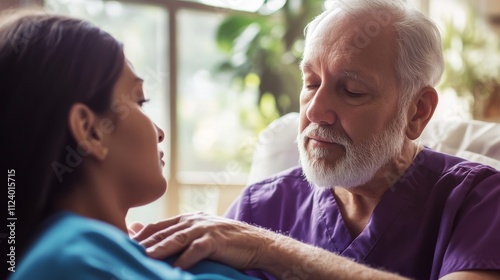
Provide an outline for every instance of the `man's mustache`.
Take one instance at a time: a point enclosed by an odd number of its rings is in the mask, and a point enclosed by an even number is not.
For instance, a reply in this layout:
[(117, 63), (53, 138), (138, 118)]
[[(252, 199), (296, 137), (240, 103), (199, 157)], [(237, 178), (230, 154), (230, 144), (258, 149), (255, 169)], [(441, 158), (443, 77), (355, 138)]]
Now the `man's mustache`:
[(306, 142), (310, 138), (320, 138), (326, 141), (342, 145), (348, 148), (352, 143), (351, 139), (344, 133), (335, 129), (330, 126), (324, 126), (312, 123), (311, 122), (298, 136), (299, 140)]

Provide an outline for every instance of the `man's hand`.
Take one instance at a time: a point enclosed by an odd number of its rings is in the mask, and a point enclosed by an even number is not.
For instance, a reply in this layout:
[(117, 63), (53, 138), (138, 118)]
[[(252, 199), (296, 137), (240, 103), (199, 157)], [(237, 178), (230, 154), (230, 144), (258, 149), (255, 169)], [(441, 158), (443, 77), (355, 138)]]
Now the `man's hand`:
[(154, 258), (161, 259), (183, 251), (174, 265), (185, 270), (205, 258), (221, 262), (238, 269), (249, 269), (258, 268), (266, 255), (265, 250), (269, 248), (274, 239), (271, 232), (237, 221), (216, 216), (212, 216), (202, 213), (195, 214), (184, 214), (143, 227), (133, 238), (146, 248), (147, 254)]
[(144, 225), (142, 223), (138, 222), (133, 222), (128, 228), (128, 234), (131, 238), (132, 237), (138, 233), (138, 232), (144, 228)]
[[(238, 269), (256, 269), (266, 271), (278, 278), (287, 278), (297, 272), (310, 279), (404, 279), (399, 276), (370, 268), (316, 247), (307, 245), (288, 237), (241, 222), (216, 216), (212, 216), (202, 213), (195, 214), (184, 214), (143, 227), (133, 238), (147, 248), (146, 252), (152, 257), (160, 259), (182, 252), (174, 265), (186, 269), (205, 258), (220, 262)], [(136, 225), (136, 229), (142, 225)]]

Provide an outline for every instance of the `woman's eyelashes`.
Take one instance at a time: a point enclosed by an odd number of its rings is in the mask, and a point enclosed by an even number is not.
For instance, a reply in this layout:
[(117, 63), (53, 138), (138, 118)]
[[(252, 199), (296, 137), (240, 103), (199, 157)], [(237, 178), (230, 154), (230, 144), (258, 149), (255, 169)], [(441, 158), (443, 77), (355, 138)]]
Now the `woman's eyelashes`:
[(138, 101), (139, 106), (142, 107), (143, 107), (143, 104), (150, 101), (150, 99), (142, 99)]

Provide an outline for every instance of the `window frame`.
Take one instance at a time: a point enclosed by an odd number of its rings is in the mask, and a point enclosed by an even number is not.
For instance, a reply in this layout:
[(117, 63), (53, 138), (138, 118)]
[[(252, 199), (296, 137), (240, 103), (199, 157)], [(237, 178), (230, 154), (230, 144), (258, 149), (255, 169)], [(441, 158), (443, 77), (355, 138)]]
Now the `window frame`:
[[(232, 13), (248, 14), (248, 12), (233, 10), (225, 8), (210, 6), (203, 4), (189, 1), (171, 0), (117, 0), (120, 2), (127, 3), (153, 5), (162, 7), (166, 9), (168, 16), (167, 25), (168, 43), (168, 52), (166, 65), (168, 65), (168, 72), (170, 75), (165, 94), (168, 96), (168, 107), (169, 113), (167, 122), (169, 126), (169, 145), (168, 155), (170, 159), (168, 166), (168, 186), (166, 198), (165, 217), (171, 217), (181, 213), (180, 206), (181, 195), (180, 194), (181, 188), (190, 186), (204, 188), (202, 187), (210, 186), (236, 188), (242, 189), (244, 184), (226, 183), (196, 182), (185, 181), (179, 178), (179, 172), (177, 163), (179, 155), (178, 134), (177, 102), (178, 92), (178, 38), (178, 12), (181, 10), (188, 10), (206, 12), (227, 14)], [(222, 210), (219, 206), (218, 213)]]

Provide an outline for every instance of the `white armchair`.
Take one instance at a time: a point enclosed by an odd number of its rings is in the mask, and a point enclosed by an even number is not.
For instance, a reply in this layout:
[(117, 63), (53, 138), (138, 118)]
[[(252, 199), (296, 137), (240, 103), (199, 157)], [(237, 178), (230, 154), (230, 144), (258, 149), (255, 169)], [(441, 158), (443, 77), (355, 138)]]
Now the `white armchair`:
[[(473, 161), (489, 165), (500, 170), (500, 124), (469, 120), (440, 120), (433, 120), (429, 123), (419, 139), (420, 144), (427, 146), (435, 150), (454, 155)], [(261, 133), (254, 155), (249, 178), (247, 183), (250, 184), (266, 178), (275, 173), (297, 165), (299, 157), (295, 141), (298, 127), (299, 113), (290, 113), (276, 120), (272, 123)]]

